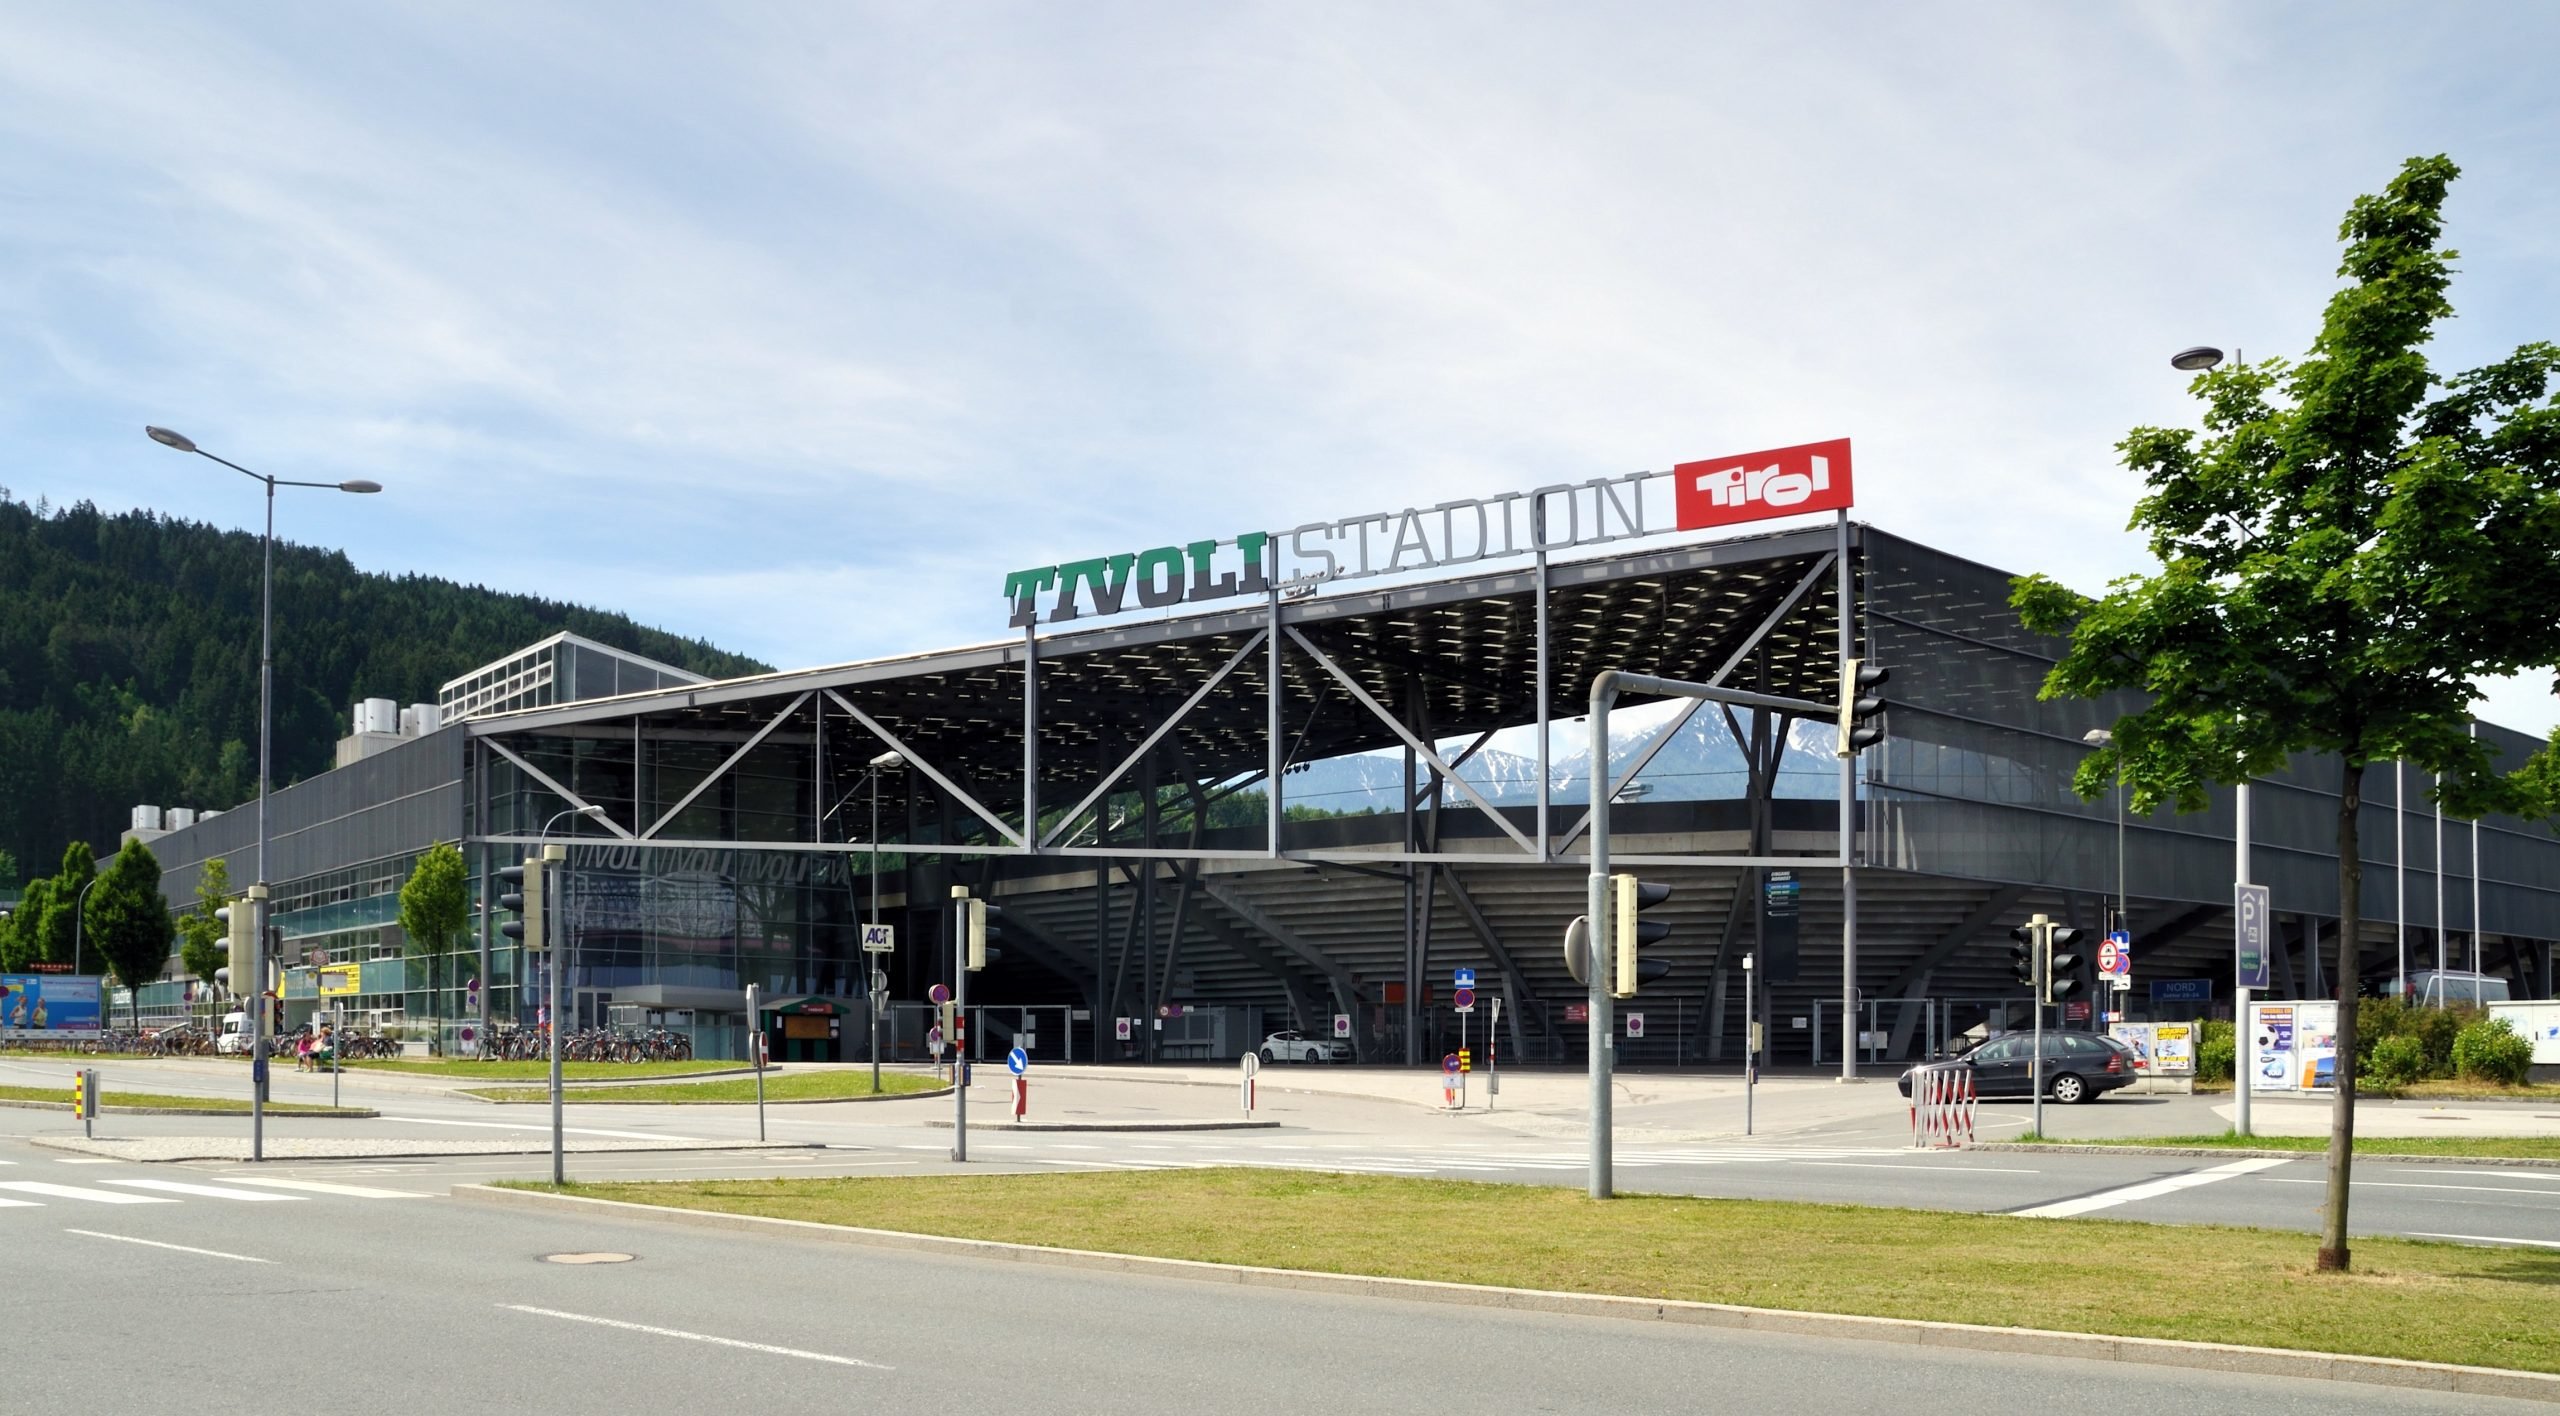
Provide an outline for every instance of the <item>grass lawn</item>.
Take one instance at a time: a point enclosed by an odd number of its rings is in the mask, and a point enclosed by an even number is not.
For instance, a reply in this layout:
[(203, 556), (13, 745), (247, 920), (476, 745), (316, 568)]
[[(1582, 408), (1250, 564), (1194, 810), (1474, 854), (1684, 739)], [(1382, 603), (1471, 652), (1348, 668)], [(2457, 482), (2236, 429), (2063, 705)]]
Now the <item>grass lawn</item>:
[[(2420, 1155), (2516, 1158), (2560, 1161), (2560, 1137), (2461, 1137), (2373, 1138), (2357, 1136), (2354, 1149), (2358, 1156)], [(2238, 1136), (2229, 1131), (2211, 1134), (2137, 1138), (2071, 1139), (2027, 1135), (2017, 1138), (2021, 1143), (2143, 1147), (2150, 1146), (2325, 1152), (2327, 1137)]]
[[(582, 1089), (568, 1094), (567, 1101), (594, 1104), (649, 1102), (708, 1104), (752, 1103), (756, 1098), (755, 1078), (747, 1076), (703, 1082), (664, 1085)], [(840, 1071), (767, 1074), (764, 1093), (768, 1101), (835, 1100), (874, 1096), (868, 1070), (850, 1069)], [(906, 1095), (938, 1090), (943, 1085), (929, 1076), (884, 1071), (879, 1095)], [(533, 1088), (476, 1089), (469, 1094), (505, 1102), (548, 1101), (548, 1087)]]
[[(2399, 1087), (2386, 1087), (2368, 1082), (2359, 1083), (2358, 1097), (2374, 1099), (2560, 1101), (2560, 1083), (2534, 1083), (2513, 1087), (2486, 1082), (2455, 1080), (2431, 1080), (2412, 1083)], [(2230, 1095), (2234, 1090), (2233, 1082), (2223, 1080), (2195, 1082), (2195, 1092), (2202, 1094)], [(2253, 1096), (2268, 1096), (2266, 1092), (2253, 1092)]]
[[(547, 1059), (498, 1061), (488, 1060), (445, 1060), (383, 1059), (379, 1060), (350, 1060), (344, 1065), (347, 1072), (379, 1071), (470, 1080), (547, 1080), (550, 1071)], [(667, 1076), (681, 1076), (738, 1069), (746, 1064), (732, 1060), (703, 1059), (688, 1061), (659, 1061), (632, 1063), (563, 1061), (564, 1080), (615, 1080)]]
[[(246, 1114), (251, 1108), (246, 1098), (214, 1098), (101, 1090), (100, 1101), (102, 1108), (124, 1107), (181, 1109)], [(69, 1103), (70, 1090), (67, 1083), (60, 1087), (0, 1086), (0, 1100)], [(269, 1102), (264, 1109), (269, 1114), (330, 1114), (340, 1109), (321, 1105), (277, 1102)]]
[[(968, 1177), (732, 1180), (572, 1185), (578, 1195), (915, 1232), (1218, 1262), (1530, 1288), (2329, 1351), (2560, 1372), (2560, 1325), (2549, 1316), (2560, 1253), (2360, 1238), (2349, 1275), (2313, 1272), (2314, 1235), (2267, 1230), (1997, 1216), (1777, 1202), (1638, 1196), (1595, 1203), (1573, 1189), (1237, 1168), (1230, 1169)], [(2064, 1274), (2173, 1274), (2129, 1299), (2122, 1284)]]

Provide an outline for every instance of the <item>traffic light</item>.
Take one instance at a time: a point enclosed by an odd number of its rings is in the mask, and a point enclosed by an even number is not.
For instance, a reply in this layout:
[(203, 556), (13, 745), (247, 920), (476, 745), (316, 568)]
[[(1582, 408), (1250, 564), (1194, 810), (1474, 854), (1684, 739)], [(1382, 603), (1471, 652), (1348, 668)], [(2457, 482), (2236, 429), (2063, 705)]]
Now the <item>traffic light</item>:
[(497, 904), (500, 909), (515, 913), (519, 917), (500, 923), (499, 932), (505, 937), (519, 941), (528, 952), (543, 952), (547, 947), (544, 925), (545, 863), (537, 857), (527, 857), (521, 865), (501, 868), (497, 873), (503, 889)]
[(2089, 956), (2075, 952), (2087, 931), (2076, 927), (2047, 924), (2044, 978), (2046, 984), (2044, 998), (2046, 1002), (2059, 1002), (2082, 993), (2086, 986), (2082, 973)]
[(990, 917), (994, 917), (999, 933), (1004, 910), (985, 900), (969, 896), (964, 886), (955, 886), (952, 891), (959, 914), (958, 926), (964, 943), (965, 968), (971, 972), (981, 971), (991, 962), (1001, 960), (1002, 951), (989, 948)]
[[(226, 927), (226, 939), (220, 947), (228, 960), (226, 967), (217, 970), (216, 983), (226, 990), (237, 993), (255, 993), (255, 911), (250, 898), (243, 896), (220, 908), (216, 914)], [(243, 987), (234, 983), (235, 979), (249, 986)]]
[(2013, 978), (2032, 992), (2037, 989), (2036, 967), (2039, 950), (2038, 929), (2034, 924), (2024, 924), (2013, 928), (2010, 932), (2011, 943), (2009, 947)]
[(1617, 957), (1612, 980), (1612, 995), (1622, 998), (1635, 996), (1641, 983), (1665, 977), (1672, 967), (1666, 959), (1639, 959), (1638, 950), (1667, 938), (1671, 928), (1667, 920), (1640, 920), (1640, 912), (1666, 901), (1672, 893), (1670, 885), (1640, 880), (1629, 873), (1611, 876), (1614, 917), (1613, 933)]
[(1588, 916), (1578, 914), (1569, 924), (1563, 939), (1564, 960), (1570, 976), (1578, 984), (1589, 984), (1590, 949)]
[(1848, 659), (1843, 666), (1838, 713), (1839, 744), (1835, 755), (1846, 758), (1880, 742), (1884, 735), (1883, 715), (1888, 704), (1877, 692), (1890, 677), (1890, 670), (1859, 659)]

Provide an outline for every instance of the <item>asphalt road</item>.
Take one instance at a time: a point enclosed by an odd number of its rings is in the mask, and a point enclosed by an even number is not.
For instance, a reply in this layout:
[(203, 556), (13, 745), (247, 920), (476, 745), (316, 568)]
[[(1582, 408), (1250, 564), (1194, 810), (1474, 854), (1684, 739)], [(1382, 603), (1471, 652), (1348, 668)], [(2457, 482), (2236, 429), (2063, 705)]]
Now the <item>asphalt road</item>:
[[(1189, 1416), (1201, 1413), (1396, 1410), (1973, 1413), (2010, 1406), (2018, 1392), (2085, 1393), (2092, 1409), (2250, 1410), (2253, 1414), (2529, 1410), (2526, 1404), (2372, 1388), (1461, 1308), (1061, 1270), (682, 1229), (615, 1219), (493, 1211), (426, 1194), (361, 1196), (269, 1190), (289, 1198), (100, 1205), (71, 1201), (0, 1211), (0, 1240), (13, 1293), (11, 1410), (258, 1411), (353, 1403), (411, 1413), (737, 1411), (981, 1411)], [(70, 1167), (11, 1145), (15, 1172), (102, 1192), (130, 1166)], [(561, 1266), (544, 1255), (631, 1254), (630, 1262)], [(207, 1189), (251, 1188), (182, 1171)], [(366, 1188), (429, 1190), (375, 1177)]]
[[(1636, 1108), (1615, 1149), (1618, 1190), (2316, 1230), (2323, 1188), (2321, 1159), (2234, 1162), (2223, 1158), (1911, 1151), (1900, 1104), (1887, 1089), (1816, 1086), (1773, 1096), (1765, 1133), (1749, 1138), (1663, 1123), (1714, 1104), (1673, 1092)], [(1388, 1097), (1265, 1091), (1259, 1116), (1282, 1122), (1273, 1130), (1151, 1133), (1011, 1131), (990, 1069), (974, 1092), (970, 1169), (1042, 1170), (1215, 1165), (1261, 1165), (1578, 1186), (1587, 1178), (1580, 1117), (1553, 1109), (1449, 1115)], [(951, 1171), (947, 1099), (768, 1109), (768, 1134), (824, 1149), (753, 1153), (649, 1153), (571, 1157), (573, 1177), (631, 1179), (787, 1174), (925, 1174)], [(2354, 1232), (2560, 1249), (2560, 1167), (2475, 1167), (2362, 1160), (2355, 1168)], [(463, 1101), (415, 1079), (347, 1074), (345, 1096), (385, 1112), (377, 1121), (274, 1119), (269, 1135), (542, 1140), (547, 1109)], [(1059, 1072), (1042, 1078), (1040, 1117), (1091, 1124), (1235, 1118), (1232, 1089)], [(755, 1136), (753, 1109), (579, 1105), (569, 1112), (573, 1134), (592, 1139), (684, 1136), (735, 1140)], [(265, 1174), (313, 1179), (363, 1172), (430, 1189), (491, 1178), (548, 1176), (547, 1155), (267, 1164)], [(6, 1187), (64, 1162), (25, 1140), (77, 1132), (65, 1114), (0, 1109), (0, 1197), (45, 1204), (73, 1202)], [(109, 1085), (237, 1095), (239, 1069), (211, 1063), (107, 1064)], [(2119, 1099), (2079, 1108), (2048, 1108), (2048, 1122), (2202, 1130), (2202, 1121)], [(241, 1135), (245, 1120), (108, 1116), (101, 1135)], [(2023, 1103), (1985, 1106), (1984, 1132), (2003, 1135), (2025, 1122)], [(278, 1096), (326, 1095), (327, 1079), (281, 1075)], [(0, 1081), (62, 1074), (62, 1066), (6, 1060)], [(213, 1177), (250, 1173), (246, 1166), (209, 1164), (179, 1168)], [(0, 1230), (33, 1210), (0, 1205)]]

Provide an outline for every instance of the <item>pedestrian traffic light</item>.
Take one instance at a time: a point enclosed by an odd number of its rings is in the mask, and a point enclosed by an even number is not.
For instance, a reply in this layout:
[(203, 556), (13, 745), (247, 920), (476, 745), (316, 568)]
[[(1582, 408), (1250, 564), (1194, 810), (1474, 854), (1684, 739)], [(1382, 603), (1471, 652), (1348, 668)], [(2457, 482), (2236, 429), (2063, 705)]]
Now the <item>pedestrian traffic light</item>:
[(499, 909), (515, 913), (519, 917), (500, 923), (499, 932), (505, 937), (519, 941), (528, 952), (543, 952), (547, 947), (544, 926), (545, 863), (539, 858), (528, 856), (520, 866), (503, 867), (497, 873), (503, 889), (498, 901)]
[(2086, 986), (2083, 976), (2087, 956), (2076, 951), (2086, 931), (2076, 927), (2047, 924), (2044, 979), (2046, 1002), (2059, 1002), (2082, 993)]
[[(237, 992), (255, 992), (255, 910), (251, 899), (243, 895), (216, 912), (226, 927), (226, 937), (221, 946), (227, 960), (227, 969), (218, 970), (217, 982), (226, 989)], [(250, 984), (245, 988), (234, 988), (234, 979)]]
[(1615, 874), (1611, 878), (1614, 917), (1613, 930), (1617, 958), (1612, 980), (1613, 997), (1634, 997), (1642, 983), (1665, 977), (1672, 969), (1668, 959), (1639, 959), (1638, 950), (1667, 938), (1672, 928), (1666, 920), (1640, 920), (1640, 912), (1665, 902), (1672, 893), (1670, 885), (1640, 880), (1632, 874)]
[(2014, 980), (2032, 991), (2037, 989), (2037, 960), (2039, 951), (2038, 930), (2034, 924), (2022, 924), (2009, 931), (2012, 943), (2008, 946)]
[(966, 886), (953, 886), (952, 894), (957, 914), (956, 925), (963, 947), (964, 967), (971, 972), (982, 971), (990, 962), (1001, 961), (1002, 951), (989, 948), (990, 920), (994, 920), (994, 927), (1000, 935), (1003, 909), (983, 899), (969, 896)]
[(1890, 670), (1859, 659), (1845, 660), (1840, 685), (1837, 757), (1851, 757), (1881, 741), (1885, 733), (1882, 717), (1888, 705), (1878, 692), (1890, 676)]

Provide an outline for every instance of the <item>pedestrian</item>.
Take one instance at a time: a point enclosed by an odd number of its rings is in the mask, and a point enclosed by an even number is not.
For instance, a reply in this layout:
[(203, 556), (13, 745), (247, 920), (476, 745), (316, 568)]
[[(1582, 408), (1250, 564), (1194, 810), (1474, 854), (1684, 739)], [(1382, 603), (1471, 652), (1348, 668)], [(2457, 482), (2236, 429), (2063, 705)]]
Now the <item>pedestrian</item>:
[(298, 1036), (296, 1044), (297, 1071), (311, 1071), (313, 1041), (312, 1037), (307, 1031)]
[(311, 1059), (316, 1068), (334, 1071), (336, 1047), (333, 1026), (323, 1023), (311, 1053)]

